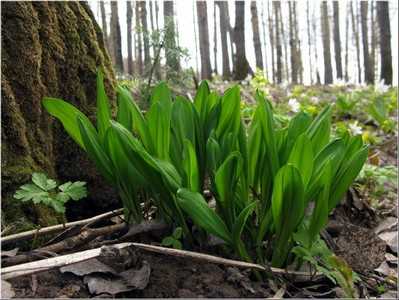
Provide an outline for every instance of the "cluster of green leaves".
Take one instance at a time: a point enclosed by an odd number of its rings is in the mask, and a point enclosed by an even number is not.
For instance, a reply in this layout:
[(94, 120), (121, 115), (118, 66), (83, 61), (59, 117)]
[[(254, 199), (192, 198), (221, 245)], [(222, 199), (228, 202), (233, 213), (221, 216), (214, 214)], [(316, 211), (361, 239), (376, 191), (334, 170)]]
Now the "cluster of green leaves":
[[(174, 99), (165, 83), (161, 83), (153, 89), (149, 111), (144, 114), (140, 111), (127, 90), (119, 87), (117, 92), (118, 106), (116, 121), (112, 120), (109, 106), (102, 81), (102, 77), (99, 72), (97, 83), (97, 128), (78, 110), (66, 102), (58, 99), (46, 98), (43, 102), (49, 113), (61, 120), (66, 130), (87, 153), (104, 176), (118, 188), (124, 206), (131, 221), (140, 222), (142, 217), (138, 192), (145, 191), (155, 203), (160, 217), (182, 228), (183, 237), (189, 242), (193, 239), (187, 220), (191, 219), (200, 230), (216, 236), (225, 241), (243, 260), (263, 262), (270, 259), (274, 266), (281, 267), (289, 262), (289, 255), (295, 244), (293, 236), (301, 228), (305, 228), (305, 247), (311, 248), (320, 231), (326, 224), (329, 212), (335, 207), (358, 174), (366, 159), (368, 150), (363, 144), (360, 136), (353, 137), (348, 135), (330, 142), (331, 108), (327, 107), (314, 119), (304, 112), (299, 113), (285, 125), (275, 120), (271, 103), (260, 92), (256, 94), (257, 106), (248, 126), (244, 124), (240, 109), (240, 91), (238, 85), (228, 89), (222, 96), (210, 91), (206, 81), (201, 83), (193, 102), (179, 95)], [(205, 187), (210, 189), (216, 202), (216, 209), (211, 209), (202, 194)], [(305, 216), (305, 209), (314, 201), (314, 209)]]
[(56, 181), (48, 178), (44, 173), (32, 173), (32, 183), (22, 185), (14, 194), (14, 198), (24, 202), (31, 201), (35, 204), (41, 203), (52, 208), (59, 213), (65, 213), (65, 203), (72, 199), (72, 200), (76, 201), (86, 197), (87, 196), (86, 183), (81, 181), (73, 182), (67, 182), (58, 186)]

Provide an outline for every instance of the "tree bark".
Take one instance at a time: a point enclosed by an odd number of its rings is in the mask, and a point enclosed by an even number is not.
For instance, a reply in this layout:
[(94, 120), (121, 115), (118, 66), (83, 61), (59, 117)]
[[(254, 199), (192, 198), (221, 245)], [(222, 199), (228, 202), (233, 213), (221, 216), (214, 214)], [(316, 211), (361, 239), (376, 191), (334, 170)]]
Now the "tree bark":
[(328, 9), (327, 2), (323, 1), (321, 5), (322, 25), (322, 36), (323, 46), (324, 68), (324, 80), (325, 84), (331, 84), (333, 79), (332, 78), (331, 54), (330, 47), (330, 31), (329, 24)]
[(285, 71), (285, 76), (287, 83), (289, 80), (289, 70), (288, 51), (288, 39), (285, 31), (284, 28), (282, 13), (281, 8), (281, 4), (279, 7), (279, 18), (281, 34), (281, 37), (284, 49), (284, 64), (281, 69)]
[(123, 65), (122, 49), (121, 38), (121, 32), (119, 23), (118, 10), (118, 4), (116, 1), (112, 1), (111, 4), (111, 35), (113, 50), (113, 55), (115, 68), (117, 72), (123, 73), (124, 70)]
[[(173, 1), (164, 1), (163, 3), (165, 34), (166, 37), (164, 46), (166, 59), (167, 71), (169, 77), (181, 70), (180, 64), (179, 57), (174, 53), (177, 45), (176, 42), (176, 36), (174, 18), (174, 5)], [(172, 51), (168, 51), (168, 49), (172, 49)]]
[(216, 3), (214, 3), (213, 8), (214, 11), (213, 16), (213, 22), (214, 20), (213, 26), (214, 34), (213, 45), (214, 63), (214, 73), (217, 74), (218, 74), (217, 54), (217, 32), (216, 15)]
[(129, 75), (133, 75), (133, 65), (132, 40), (132, 24), (133, 14), (131, 1), (127, 1), (126, 3), (127, 31), (127, 49), (128, 53), (127, 62), (127, 71)]
[(275, 30), (276, 46), (277, 66), (277, 70), (276, 77), (277, 83), (281, 83), (282, 81), (282, 48), (280, 36), (279, 22), (280, 24), (279, 18), (280, 14), (279, 12), (281, 5), (280, 7), (280, 2), (279, 2), (273, 1), (275, 2), (272, 2), (274, 8), (275, 22)]
[(296, 61), (296, 54), (297, 56), (296, 49), (296, 42), (294, 36), (293, 12), (292, 7), (292, 2), (288, 2), (289, 8), (289, 39), (291, 58), (291, 79), (294, 84), (298, 84), (298, 67)]
[(360, 52), (359, 35), (357, 25), (358, 24), (356, 19), (353, 7), (353, 2), (350, 2), (350, 6), (351, 16), (352, 25), (353, 37), (355, 42), (357, 61), (358, 77), (358, 81), (360, 84), (362, 80), (361, 73)]
[(363, 47), (364, 67), (365, 75), (364, 73), (366, 83), (371, 84), (375, 83), (374, 82), (374, 75), (371, 66), (370, 56), (369, 51), (368, 30), (368, 2), (364, 1), (361, 1), (361, 19), (362, 35)]
[(315, 10), (314, 8), (312, 15), (312, 23), (314, 42), (315, 60), (316, 78), (316, 82), (319, 86), (321, 84), (320, 73), (319, 74), (318, 61), (318, 52), (317, 39), (317, 35), (318, 33), (316, 29), (316, 23)]
[(251, 19), (253, 35), (253, 43), (255, 52), (256, 66), (258, 69), (263, 70), (264, 68), (263, 63), (262, 50), (259, 31), (259, 27), (258, 14), (257, 8), (256, 1), (251, 1), (251, 7), (250, 5), (251, 11)]
[(371, 1), (371, 5), (370, 9), (371, 13), (370, 24), (371, 24), (370, 29), (371, 27), (371, 47), (370, 60), (371, 68), (373, 73), (374, 79), (375, 81), (375, 75), (376, 67), (375, 69), (376, 63), (376, 47), (377, 43), (376, 32), (376, 26), (377, 21), (375, 17), (375, 8), (376, 6), (375, 1)]
[(377, 10), (380, 41), (379, 39), (380, 46), (380, 50), (381, 72), (380, 79), (384, 80), (385, 84), (392, 85), (392, 64), (391, 41), (390, 19), (389, 14), (389, 2), (385, 1), (377, 1)]
[(194, 33), (195, 51), (196, 72), (196, 76), (199, 77), (199, 61), (198, 44), (198, 38), (197, 31), (198, 17), (196, 14), (196, 7), (197, 6), (193, 5), (193, 21)]
[(149, 71), (151, 64), (150, 50), (149, 41), (149, 33), (147, 21), (147, 10), (146, 6), (147, 2), (145, 1), (141, 1), (137, 3), (141, 4), (140, 5), (140, 12), (141, 26), (143, 38), (144, 54), (144, 72), (145, 74)]
[(234, 38), (234, 42), (236, 51), (234, 67), (234, 80), (244, 80), (251, 71), (250, 70), (249, 64), (246, 57), (245, 46), (245, 2), (241, 1), (235, 1), (235, 17)]
[(299, 79), (299, 81), (302, 85), (303, 81), (303, 65), (302, 61), (301, 44), (299, 37), (299, 27), (298, 23), (297, 16), (296, 2), (294, 0), (293, 5), (293, 9), (294, 15), (293, 13), (294, 21), (294, 27), (296, 46), (296, 56), (298, 71)]
[(216, 6), (217, 4), (219, 8), (220, 28), (220, 32), (222, 52), (222, 76), (224, 80), (228, 80), (231, 76), (230, 67), (230, 61), (228, 49), (228, 44), (227, 35), (229, 26), (228, 13), (227, 15), (228, 7), (228, 3), (224, 1), (216, 1)]
[(267, 79), (269, 79), (268, 72), (268, 56), (267, 54), (266, 29), (265, 15), (264, 2), (262, 2), (261, 11), (262, 30), (263, 42), (264, 48), (263, 46), (264, 52), (264, 73)]
[[(43, 97), (48, 96), (61, 98), (77, 107), (93, 120), (96, 103), (96, 76), (97, 68), (104, 69), (106, 90), (113, 105), (115, 97), (114, 88), (115, 81), (111, 63), (106, 49), (101, 29), (96, 22), (91, 10), (86, 2), (1, 2), (1, 40), (2, 65), (1, 72), (1, 129), (2, 153), (1, 157), (2, 189), (2, 226), (16, 226), (15, 232), (33, 229), (33, 224), (46, 226), (58, 223), (50, 209), (19, 202), (11, 198), (17, 187), (30, 181), (33, 172), (44, 172), (62, 182), (80, 180), (87, 181), (88, 198), (72, 204), (79, 209), (80, 217), (89, 211), (92, 213), (107, 209), (110, 204), (116, 205), (118, 200), (115, 192), (98, 174), (94, 165), (88, 160), (87, 156), (66, 133), (59, 122), (50, 116), (41, 104)], [(68, 212), (76, 208), (69, 207)]]
[(140, 23), (140, 7), (139, 2), (134, 2), (135, 6), (135, 25), (136, 39), (135, 37), (136, 43), (136, 55), (137, 75), (142, 75), (143, 73), (143, 61), (142, 40), (142, 31), (139, 29), (141, 28)]
[(347, 5), (346, 9), (346, 13), (345, 30), (345, 81), (347, 82), (349, 81), (348, 68), (349, 47), (349, 8)]
[(196, 1), (198, 20), (199, 42), (200, 46), (201, 68), (201, 79), (210, 79), (211, 77), (210, 49), (209, 40), (208, 20), (207, 15), (207, 3), (204, 1)]
[(334, 1), (333, 4), (333, 10), (334, 28), (333, 32), (334, 40), (334, 47), (335, 57), (337, 76), (338, 80), (343, 78), (341, 52), (341, 40), (340, 35), (339, 14), (339, 6), (338, 1)]

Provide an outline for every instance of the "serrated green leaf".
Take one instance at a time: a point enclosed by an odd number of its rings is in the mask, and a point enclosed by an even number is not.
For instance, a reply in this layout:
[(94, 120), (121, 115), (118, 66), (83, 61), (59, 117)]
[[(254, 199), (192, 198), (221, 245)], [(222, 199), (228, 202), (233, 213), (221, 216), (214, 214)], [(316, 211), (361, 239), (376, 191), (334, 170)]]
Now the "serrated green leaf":
[(16, 192), (15, 191), (14, 198), (20, 200), (24, 202), (31, 200), (36, 204), (37, 204), (43, 201), (43, 199), (48, 198), (50, 194), (46, 191), (45, 191), (38, 186), (34, 184), (24, 184), (26, 185), (22, 185)]
[(59, 187), (59, 188), (62, 192), (66, 194), (72, 199), (76, 201), (81, 199), (87, 196), (86, 182), (77, 181), (75, 182), (67, 182), (60, 186)]
[(36, 173), (36, 172), (32, 174), (32, 182), (36, 184), (37, 186), (46, 191), (48, 191), (55, 188), (57, 185), (56, 181), (53, 180), (48, 178), (47, 177), (44, 173)]

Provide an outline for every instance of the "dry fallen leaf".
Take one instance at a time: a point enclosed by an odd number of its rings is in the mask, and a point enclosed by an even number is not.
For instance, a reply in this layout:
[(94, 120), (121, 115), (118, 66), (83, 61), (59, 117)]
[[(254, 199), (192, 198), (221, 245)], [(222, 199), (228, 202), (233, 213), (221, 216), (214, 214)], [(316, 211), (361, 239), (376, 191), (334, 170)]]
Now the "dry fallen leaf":
[(379, 224), (374, 230), (375, 234), (379, 234), (385, 231), (394, 229), (397, 225), (398, 223), (398, 219), (394, 217), (388, 217)]
[(15, 295), (15, 294), (14, 290), (12, 286), (9, 282), (2, 280), (1, 283), (1, 299), (9, 299), (14, 297)]
[(74, 274), (78, 276), (83, 276), (95, 273), (105, 273), (109, 274), (118, 275), (117, 274), (113, 269), (96, 259), (92, 259), (85, 261), (65, 266), (60, 268), (61, 273), (69, 272)]
[(398, 253), (398, 232), (396, 231), (392, 231), (394, 232), (386, 232), (379, 234), (379, 238), (380, 238), (385, 241), (390, 248), (393, 252)]
[(17, 248), (7, 251), (1, 251), (1, 257), (14, 257), (18, 252), (19, 248)]

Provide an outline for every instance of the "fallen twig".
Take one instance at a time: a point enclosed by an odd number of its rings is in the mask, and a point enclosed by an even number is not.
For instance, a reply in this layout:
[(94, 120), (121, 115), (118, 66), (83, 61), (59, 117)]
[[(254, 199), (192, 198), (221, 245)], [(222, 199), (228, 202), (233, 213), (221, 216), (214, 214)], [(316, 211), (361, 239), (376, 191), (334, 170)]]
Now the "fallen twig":
[(47, 234), (56, 233), (75, 226), (80, 226), (85, 225), (90, 223), (92, 224), (97, 221), (119, 215), (123, 213), (123, 209), (119, 209), (117, 210), (98, 215), (91, 218), (86, 219), (72, 222), (64, 224), (60, 224), (43, 228), (38, 229), (5, 236), (1, 235), (1, 244), (4, 245), (13, 242), (21, 241), (29, 239), (35, 236), (38, 237)]
[[(148, 251), (172, 256), (190, 258), (216, 264), (220, 264), (242, 268), (249, 268), (264, 271), (270, 271), (273, 273), (295, 275), (303, 276), (310, 275), (306, 272), (294, 271), (290, 271), (274, 267), (268, 268), (258, 264), (251, 263), (223, 258), (211, 255), (182, 250), (175, 249), (139, 243), (120, 243), (112, 246), (120, 249), (131, 246)], [(13, 266), (4, 268), (1, 269), (1, 274), (3, 279), (9, 279), (17, 277), (36, 273), (63, 266), (88, 260), (99, 256), (102, 248), (97, 248), (95, 249), (87, 250), (76, 253), (60, 256)]]

